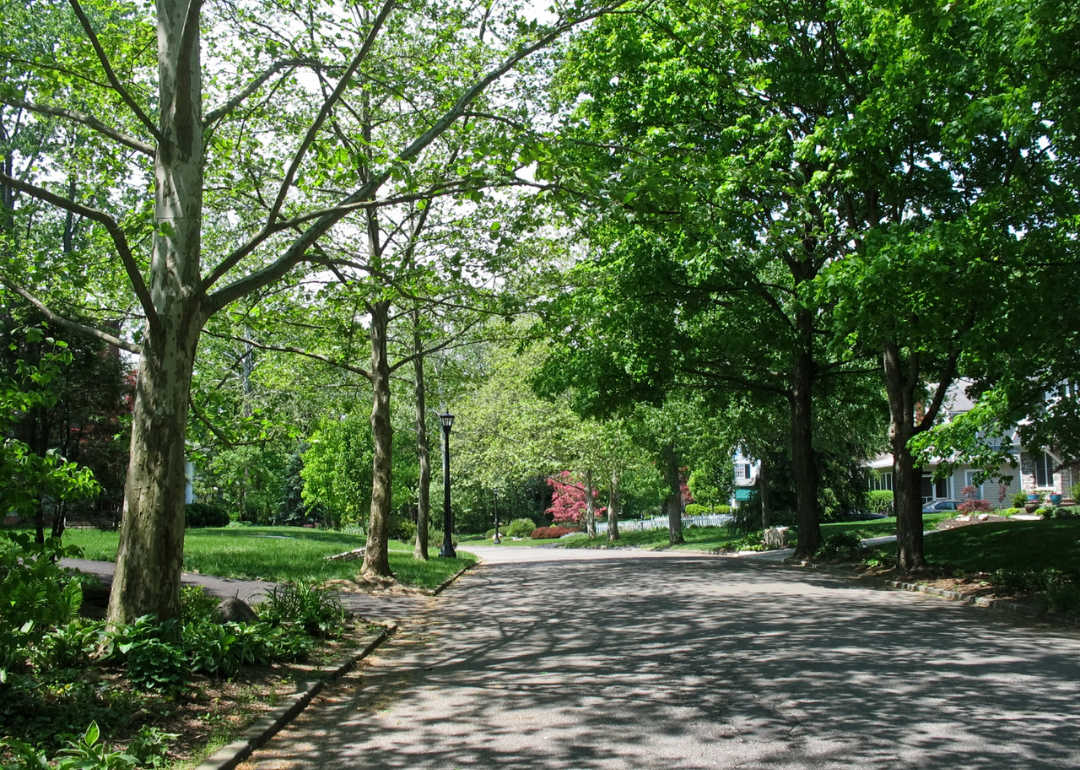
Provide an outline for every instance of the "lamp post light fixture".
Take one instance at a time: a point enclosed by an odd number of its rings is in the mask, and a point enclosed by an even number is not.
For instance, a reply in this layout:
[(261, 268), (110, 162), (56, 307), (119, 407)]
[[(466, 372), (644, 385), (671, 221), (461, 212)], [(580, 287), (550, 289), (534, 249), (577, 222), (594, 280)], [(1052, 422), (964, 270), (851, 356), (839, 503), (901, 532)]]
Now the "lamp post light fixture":
[(452, 541), (452, 530), (453, 526), (451, 508), (449, 447), (450, 430), (454, 421), (454, 415), (445, 410), (439, 417), (443, 430), (443, 467), (444, 501), (443, 543), (439, 555), (445, 558), (455, 558), (456, 554)]
[(494, 500), (494, 514), (495, 532), (493, 540), (493, 543), (497, 545), (501, 543), (499, 532), (499, 520), (497, 504), (498, 496), (498, 488), (493, 488)]

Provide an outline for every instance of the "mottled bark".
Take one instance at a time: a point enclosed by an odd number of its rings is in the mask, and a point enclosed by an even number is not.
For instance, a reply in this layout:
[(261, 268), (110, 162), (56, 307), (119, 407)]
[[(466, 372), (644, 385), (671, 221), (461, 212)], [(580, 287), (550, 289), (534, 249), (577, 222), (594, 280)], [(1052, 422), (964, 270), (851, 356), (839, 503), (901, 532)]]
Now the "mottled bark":
[(669, 545), (683, 544), (684, 540), (682, 532), (682, 496), (678, 456), (673, 444), (669, 444), (663, 451), (664, 475), (669, 487), (669, 493), (665, 500), (664, 507), (669, 523)]
[(417, 454), (419, 466), (417, 517), (417, 530), (414, 551), (414, 559), (428, 560), (428, 537), (430, 510), (430, 492), (431, 472), (429, 442), (426, 427), (426, 397), (424, 375), (424, 360), (422, 354), (422, 342), (419, 329), (419, 312), (413, 311), (413, 334), (414, 378), (417, 444)]
[(155, 186), (154, 212), (156, 223), (151, 257), (149, 299), (154, 311), (144, 330), (132, 422), (131, 450), (117, 559), (108, 612), (109, 623), (129, 623), (146, 613), (169, 619), (178, 616), (184, 533), (184, 454), (190, 383), (199, 334), (208, 314), (195, 290), (199, 283), (204, 160), (200, 48), (197, 29), (188, 25), (188, 39), (182, 37), (188, 17), (188, 4), (161, 0), (157, 3), (159, 78), (159, 137), (154, 160)]
[(392, 434), (390, 399), (390, 369), (387, 353), (387, 338), (390, 304), (387, 300), (370, 304), (372, 354), (370, 371), (373, 396), (371, 423), (374, 444), (373, 479), (368, 534), (361, 574), (366, 577), (392, 577), (388, 556), (389, 522), (392, 504), (391, 494), (392, 472)]
[(618, 522), (621, 509), (621, 473), (617, 470), (613, 470), (611, 475), (607, 516), (607, 538), (609, 542), (619, 540)]
[[(188, 327), (185, 335), (169, 335), (163, 340), (154, 335), (146, 336), (136, 384), (136, 401), (133, 415), (131, 445), (115, 574), (110, 597), (108, 617), (110, 623), (130, 623), (142, 615), (155, 615), (161, 618), (173, 618), (179, 614), (179, 595), (183, 554), (185, 485), (184, 453), (191, 375), (201, 321), (196, 323), (189, 308), (189, 313), (179, 313), (175, 320), (179, 328)], [(176, 302), (174, 308), (182, 309), (184, 304)]]
[(584, 488), (586, 504), (586, 532), (589, 538), (596, 538), (596, 525), (595, 488), (593, 480), (593, 475), (591, 470), (586, 470), (584, 476)]

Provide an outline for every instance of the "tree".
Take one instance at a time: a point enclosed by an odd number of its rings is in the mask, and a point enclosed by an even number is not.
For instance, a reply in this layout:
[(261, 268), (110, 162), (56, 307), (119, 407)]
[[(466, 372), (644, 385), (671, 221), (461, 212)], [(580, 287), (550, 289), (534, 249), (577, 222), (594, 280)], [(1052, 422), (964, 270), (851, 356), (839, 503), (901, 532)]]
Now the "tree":
[[(113, 622), (129, 622), (146, 613), (169, 619), (178, 615), (183, 533), (184, 444), (190, 384), (201, 330), (208, 320), (239, 299), (267, 289), (320, 256), (318, 242), (359, 212), (413, 193), (421, 176), (412, 170), (436, 140), (456, 125), (481, 93), (520, 62), (604, 8), (577, 7), (550, 26), (522, 24), (511, 14), (506, 45), (479, 45), (475, 53), (485, 61), (481, 75), (466, 83), (449, 76), (438, 99), (420, 106), (414, 130), (394, 148), (380, 148), (362, 179), (343, 173), (336, 158), (349, 150), (336, 145), (331, 126), (374, 89), (406, 108), (414, 71), (391, 71), (398, 62), (381, 46), (384, 36), (453, 32), (458, 42), (499, 21), (485, 8), (471, 15), (466, 9), (425, 7), (417, 14), (393, 1), (358, 6), (356, 17), (346, 18), (333, 9), (305, 8), (302, 35), (286, 19), (275, 25), (273, 2), (244, 9), (224, 5), (219, 16), (196, 0), (161, 0), (152, 20), (125, 6), (139, 21), (137, 34), (122, 40), (100, 33), (107, 11), (70, 0), (81, 36), (65, 40), (81, 59), (74, 67), (57, 67), (56, 56), (31, 58), (25, 79), (6, 81), (2, 103), (34, 112), (41, 121), (61, 120), (77, 124), (125, 151), (132, 173), (153, 180), (153, 206), (137, 200), (124, 213), (125, 195), (100, 206), (66, 195), (45, 174), (33, 181), (0, 171), (0, 182), (22, 194), (94, 223), (107, 238), (145, 321), (136, 341), (99, 331), (96, 335), (139, 356), (125, 511), (108, 618)], [(65, 102), (76, 90), (43, 88), (44, 73), (88, 73), (76, 91), (90, 104), (123, 104), (125, 121), (117, 126)], [(66, 320), (19, 280), (31, 276), (17, 265), (4, 269), (3, 283), (59, 323)], [(152, 50), (156, 35), (158, 69), (147, 70), (136, 54)], [(155, 97), (147, 100), (137, 83), (151, 83)], [(280, 92), (292, 99), (283, 110), (273, 95)], [(228, 223), (228, 228), (204, 230), (204, 222)], [(203, 110), (204, 89), (217, 106)], [(301, 68), (313, 74), (304, 82), (294, 76)], [(226, 82), (227, 72), (237, 72), (242, 83)], [(143, 234), (150, 245), (148, 255), (140, 254)], [(106, 177), (99, 188), (116, 189)], [(59, 14), (51, 4), (40, 13)]]

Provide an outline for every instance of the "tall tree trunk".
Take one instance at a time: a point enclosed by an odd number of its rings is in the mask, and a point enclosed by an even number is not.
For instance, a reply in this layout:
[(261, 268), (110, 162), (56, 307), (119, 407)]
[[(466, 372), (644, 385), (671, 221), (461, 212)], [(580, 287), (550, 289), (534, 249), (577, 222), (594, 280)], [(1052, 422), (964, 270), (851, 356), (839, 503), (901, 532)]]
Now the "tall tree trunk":
[(664, 503), (669, 525), (669, 545), (675, 545), (685, 543), (682, 531), (682, 496), (679, 469), (678, 455), (673, 444), (669, 444), (664, 450), (663, 454), (664, 466), (664, 475), (669, 487), (669, 493)]
[(611, 474), (607, 518), (607, 538), (609, 542), (619, 540), (618, 522), (621, 509), (621, 475), (619, 469), (614, 469)]
[(387, 353), (387, 342), (390, 302), (385, 300), (370, 304), (372, 357), (370, 371), (373, 394), (371, 421), (374, 445), (373, 480), (368, 535), (361, 574), (366, 577), (392, 577), (388, 556), (389, 522), (392, 504), (391, 493), (392, 471), (392, 430), (390, 410), (390, 369)]
[(790, 402), (791, 410), (793, 475), (796, 491), (796, 517), (798, 528), (798, 540), (793, 558), (810, 558), (821, 545), (821, 537), (818, 510), (818, 487), (819, 483), (815, 460), (812, 436), (812, 392), (815, 375), (815, 366), (812, 354), (813, 319), (808, 310), (797, 310), (796, 315), (796, 327), (799, 334), (801, 347), (795, 356)]
[(154, 312), (143, 334), (132, 422), (131, 450), (114, 580), (108, 610), (109, 623), (129, 623), (148, 613), (164, 619), (178, 616), (184, 532), (185, 469), (184, 452), (191, 379), (198, 338), (208, 312), (194, 289), (199, 285), (204, 162), (199, 29), (188, 24), (188, 4), (161, 0), (157, 3), (159, 78), (159, 136), (155, 156), (155, 228), (151, 258), (149, 296)]
[(593, 475), (591, 470), (586, 470), (584, 476), (584, 488), (586, 504), (586, 532), (589, 538), (596, 538), (596, 518), (595, 499), (594, 495), (595, 489), (593, 481)]
[(187, 334), (179, 339), (171, 333), (163, 342), (152, 335), (145, 336), (136, 385), (136, 400), (132, 421), (131, 452), (127, 477), (115, 574), (110, 597), (108, 617), (110, 623), (130, 623), (142, 615), (150, 614), (165, 619), (178, 616), (184, 537), (184, 506), (186, 481), (184, 461), (185, 437), (192, 370), (200, 324), (189, 318), (177, 317), (177, 328), (183, 329), (186, 320)]
[(893, 457), (894, 504), (897, 521), (897, 566), (903, 572), (917, 572), (927, 567), (923, 549), (923, 534), (921, 488), (922, 474), (909, 448), (910, 438), (929, 429), (936, 419), (955, 374), (957, 353), (950, 355), (941, 369), (933, 398), (920, 417), (916, 415), (916, 393), (921, 379), (921, 358), (918, 352), (910, 352), (905, 361), (897, 344), (888, 341), (882, 350), (886, 389), (890, 412), (889, 438)]
[(761, 503), (762, 511), (762, 530), (770, 528), (769, 484), (768, 459), (764, 457), (760, 459), (760, 467), (758, 479), (759, 498)]
[(417, 454), (419, 466), (417, 529), (414, 553), (414, 559), (428, 560), (428, 540), (430, 509), (430, 493), (431, 471), (429, 444), (426, 426), (426, 397), (424, 377), (424, 363), (419, 325), (419, 311), (414, 310), (413, 315), (414, 330), (413, 335), (414, 373), (417, 444)]

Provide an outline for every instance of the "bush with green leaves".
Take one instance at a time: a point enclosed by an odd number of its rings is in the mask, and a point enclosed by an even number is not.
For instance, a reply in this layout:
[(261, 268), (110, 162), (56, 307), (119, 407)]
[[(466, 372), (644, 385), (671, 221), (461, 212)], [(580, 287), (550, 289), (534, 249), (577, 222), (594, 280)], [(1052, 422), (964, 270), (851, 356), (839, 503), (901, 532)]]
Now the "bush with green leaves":
[(408, 544), (415, 542), (417, 526), (416, 523), (408, 519), (398, 515), (391, 516), (389, 524), (389, 538), (395, 540)]
[(275, 626), (289, 624), (298, 626), (311, 636), (329, 637), (336, 634), (345, 617), (345, 612), (336, 594), (329, 590), (315, 585), (295, 584), (287, 584), (274, 588), (257, 608), (260, 619)]
[(531, 519), (525, 518), (519, 518), (511, 521), (506, 528), (506, 536), (513, 538), (528, 538), (536, 527), (535, 523)]
[(139, 617), (133, 624), (117, 624), (105, 635), (102, 650), (104, 659), (122, 663), (129, 680), (139, 689), (171, 692), (179, 689), (185, 681), (188, 668), (183, 651), (175, 642), (178, 632), (177, 623), (171, 620), (160, 624), (152, 615)]
[(1023, 508), (1028, 502), (1028, 493), (1025, 491), (1017, 491), (1012, 498), (1012, 507), (1017, 508)]
[(190, 624), (183, 629), (183, 650), (191, 672), (203, 672), (209, 675), (233, 677), (246, 665), (264, 665), (281, 660), (295, 660), (304, 658), (310, 650), (313, 641), (298, 626), (273, 626), (269, 623), (244, 624), (231, 622), (220, 624), (204, 621)]
[(181, 586), (180, 609), (180, 622), (183, 627), (190, 623), (203, 620), (209, 620), (220, 603), (220, 599), (208, 593), (200, 586)]
[(831, 534), (824, 538), (823, 542), (817, 553), (818, 558), (827, 559), (847, 559), (856, 556), (862, 549), (861, 539), (856, 532), (843, 531)]
[(30, 662), (40, 678), (47, 679), (62, 678), (70, 673), (70, 669), (80, 669), (89, 665), (92, 656), (98, 648), (105, 633), (105, 625), (103, 621), (95, 621), (82, 618), (77, 618), (47, 631), (29, 650)]
[(687, 504), (684, 511), (685, 516), (715, 515), (730, 515), (732, 508), (727, 505), (704, 505), (696, 503)]
[(212, 503), (194, 502), (185, 505), (185, 527), (189, 529), (196, 528), (225, 527), (229, 525), (230, 521), (228, 513), (223, 507)]
[(871, 512), (884, 514), (890, 516), (894, 516), (894, 493), (890, 490), (872, 490), (868, 492), (867, 499), (868, 507)]
[(9, 670), (18, 669), (25, 663), (28, 647), (58, 625), (64, 624), (77, 615), (82, 602), (81, 576), (73, 570), (61, 568), (57, 560), (82, 555), (78, 548), (62, 545), (59, 539), (50, 538), (40, 545), (27, 532), (0, 531), (0, 683), (5, 679)]
[(727, 550), (740, 551), (762, 551), (766, 549), (764, 541), (764, 532), (760, 530), (745, 533), (741, 538), (729, 541), (726, 546)]

